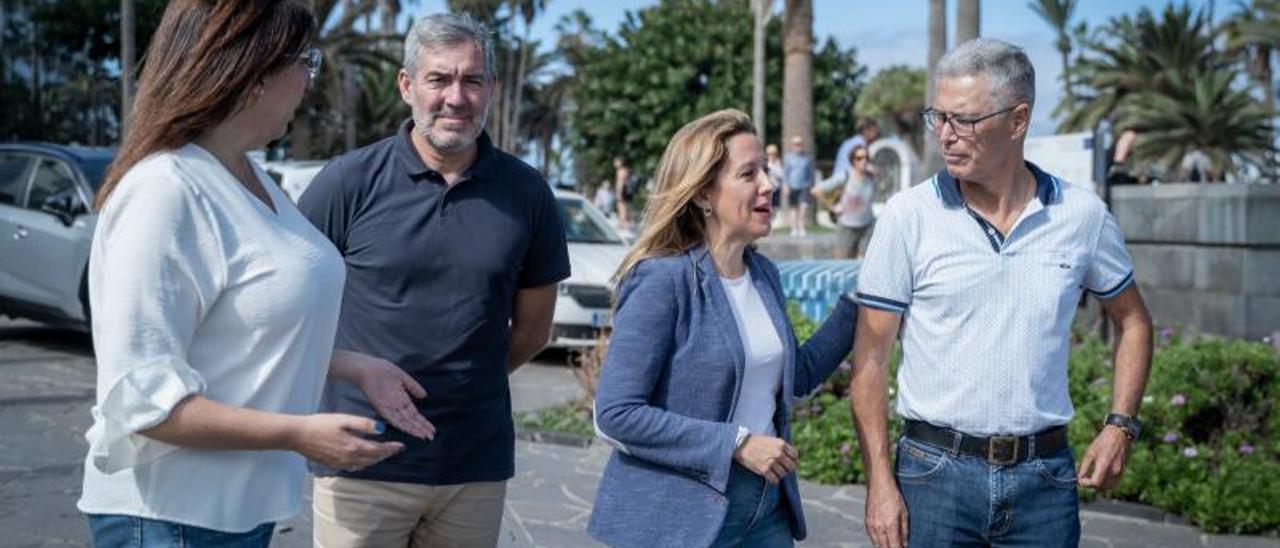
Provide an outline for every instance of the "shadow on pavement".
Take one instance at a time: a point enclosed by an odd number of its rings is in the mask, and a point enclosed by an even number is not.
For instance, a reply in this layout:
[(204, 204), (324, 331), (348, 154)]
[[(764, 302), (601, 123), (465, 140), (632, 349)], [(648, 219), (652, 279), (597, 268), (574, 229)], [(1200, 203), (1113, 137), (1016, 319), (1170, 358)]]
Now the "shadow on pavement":
[(92, 337), (88, 332), (27, 322), (18, 322), (0, 321), (0, 342), (16, 342), (47, 350), (87, 357), (93, 357)]

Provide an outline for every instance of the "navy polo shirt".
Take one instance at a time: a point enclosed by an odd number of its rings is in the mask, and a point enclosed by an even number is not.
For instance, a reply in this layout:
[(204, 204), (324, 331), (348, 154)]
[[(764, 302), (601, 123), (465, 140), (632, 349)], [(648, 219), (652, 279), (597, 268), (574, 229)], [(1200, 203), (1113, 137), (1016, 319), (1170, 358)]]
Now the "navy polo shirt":
[[(336, 346), (388, 359), (410, 373), (429, 393), (417, 407), (438, 429), (434, 441), (418, 440), (390, 426), (379, 439), (405, 442), (406, 451), (354, 474), (316, 467), (316, 474), (437, 485), (506, 480), (513, 476), (514, 440), (506, 365), (513, 300), (517, 290), (553, 284), (570, 276), (565, 235), (552, 190), (536, 170), (498, 148), (482, 133), (475, 162), (452, 187), (424, 164), (409, 138), (414, 122), (407, 120), (396, 135), (335, 158), (317, 176), (299, 202), (300, 210), (334, 243), (345, 259), (347, 274)], [(354, 382), (330, 382), (324, 397), (325, 410), (375, 417), (376, 413)]]

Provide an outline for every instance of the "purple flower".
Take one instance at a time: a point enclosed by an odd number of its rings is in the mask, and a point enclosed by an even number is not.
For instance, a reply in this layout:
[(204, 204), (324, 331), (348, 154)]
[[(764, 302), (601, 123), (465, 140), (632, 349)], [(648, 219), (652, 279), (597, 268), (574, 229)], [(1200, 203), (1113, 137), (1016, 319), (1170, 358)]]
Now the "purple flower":
[(1176, 394), (1170, 399), (1170, 404), (1174, 406), (1182, 406), (1186, 404), (1187, 400), (1184, 394)]
[(1180, 439), (1180, 435), (1176, 432), (1172, 431), (1168, 431), (1161, 439), (1166, 443), (1175, 443)]
[(1159, 336), (1161, 340), (1167, 340), (1173, 337), (1175, 333), (1174, 329), (1171, 327), (1163, 327), (1159, 332)]
[(848, 455), (851, 451), (851, 444), (848, 442), (844, 442), (840, 448), (840, 452), (844, 455)]
[(1183, 449), (1182, 453), (1184, 457), (1189, 458), (1193, 458), (1198, 456), (1198, 450), (1194, 447), (1189, 446)]
[(1252, 455), (1255, 451), (1255, 447), (1250, 444), (1246, 442), (1240, 444), (1238, 448), (1239, 453), (1243, 455)]

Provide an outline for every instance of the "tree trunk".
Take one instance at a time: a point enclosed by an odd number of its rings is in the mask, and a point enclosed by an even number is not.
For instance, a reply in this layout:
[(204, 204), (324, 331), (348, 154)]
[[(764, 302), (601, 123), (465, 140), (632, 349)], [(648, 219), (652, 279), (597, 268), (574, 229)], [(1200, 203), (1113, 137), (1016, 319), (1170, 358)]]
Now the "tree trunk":
[[(934, 72), (938, 61), (947, 49), (946, 14), (946, 0), (929, 0), (928, 29), (928, 45), (926, 99), (926, 107), (932, 107), (935, 91)], [(939, 154), (939, 146), (936, 134), (926, 131), (924, 152), (922, 160), (927, 174), (931, 174), (941, 169), (942, 165)]]
[(513, 90), (513, 104), (510, 110), (508, 124), (510, 135), (509, 152), (515, 153), (515, 147), (520, 134), (520, 117), (523, 105), (524, 82), (528, 58), (531, 53), (529, 47), (529, 24), (527, 21), (524, 30), (524, 37), (520, 45), (520, 50), (516, 74), (516, 84)]
[(134, 66), (136, 57), (135, 46), (136, 35), (135, 28), (136, 20), (134, 0), (121, 0), (121, 72), (120, 76), (121, 90), (120, 115), (120, 136), (122, 141), (129, 124), (133, 95), (133, 79), (135, 71)]
[(956, 31), (957, 35), (955, 45), (980, 37), (980, 0), (958, 0), (958, 6)]
[(815, 143), (813, 131), (812, 68), (812, 0), (786, 0), (784, 27), (784, 73), (782, 134), (781, 141), (788, 142), (794, 136), (800, 136), (803, 140), (807, 151), (816, 157)]
[(772, 6), (772, 0), (752, 0), (751, 6), (754, 23), (753, 38), (753, 78), (752, 117), (762, 141), (768, 142), (766, 123), (765, 97), (766, 83), (766, 29)]

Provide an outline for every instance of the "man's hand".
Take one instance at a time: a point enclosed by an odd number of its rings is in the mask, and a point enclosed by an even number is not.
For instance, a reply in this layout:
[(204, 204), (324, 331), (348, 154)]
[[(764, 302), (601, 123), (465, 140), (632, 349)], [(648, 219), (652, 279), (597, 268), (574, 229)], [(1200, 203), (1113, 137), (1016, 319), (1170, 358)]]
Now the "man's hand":
[(1114, 487), (1123, 474), (1130, 442), (1121, 428), (1107, 424), (1090, 445), (1079, 464), (1078, 475), (1079, 486), (1105, 490)]
[(427, 395), (424, 388), (402, 369), (389, 361), (357, 352), (345, 351), (334, 354), (334, 362), (342, 361), (342, 366), (355, 371), (355, 380), (376, 411), (392, 425), (410, 435), (423, 439), (434, 439), (436, 431), (434, 426), (419, 412), (412, 399), (424, 399)]
[(750, 435), (734, 453), (734, 457), (742, 466), (766, 479), (771, 484), (777, 484), (795, 469), (798, 459), (798, 453), (795, 448), (780, 438), (760, 435)]
[(879, 481), (869, 481), (865, 509), (865, 523), (867, 532), (873, 545), (877, 548), (906, 548), (908, 540), (908, 513), (903, 499), (893, 479)]

